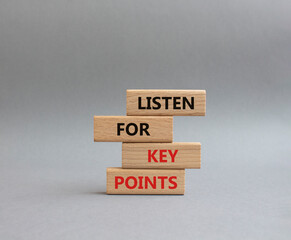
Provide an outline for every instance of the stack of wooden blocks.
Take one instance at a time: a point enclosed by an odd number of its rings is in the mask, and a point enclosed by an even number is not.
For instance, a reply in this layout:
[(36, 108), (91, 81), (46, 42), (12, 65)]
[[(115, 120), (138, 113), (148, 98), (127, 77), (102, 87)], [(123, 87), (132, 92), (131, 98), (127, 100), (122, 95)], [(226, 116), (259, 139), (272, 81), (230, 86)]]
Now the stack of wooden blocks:
[(192, 168), (200, 169), (201, 163), (201, 144), (197, 142), (190, 143), (180, 142), (173, 142), (173, 116), (205, 116), (206, 108), (206, 90), (127, 90), (127, 116), (94, 116), (94, 141), (99, 142), (122, 142), (122, 168), (107, 168), (107, 194), (184, 194), (185, 188), (185, 169)]

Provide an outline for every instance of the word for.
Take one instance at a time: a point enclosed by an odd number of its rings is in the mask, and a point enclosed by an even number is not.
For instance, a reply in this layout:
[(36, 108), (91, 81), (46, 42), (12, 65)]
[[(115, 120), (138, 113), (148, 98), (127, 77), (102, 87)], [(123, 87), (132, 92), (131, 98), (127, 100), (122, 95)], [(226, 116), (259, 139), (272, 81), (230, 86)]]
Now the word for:
[(163, 106), (165, 109), (169, 109), (169, 105), (171, 104), (173, 108), (179, 110), (188, 108), (190, 109), (194, 109), (194, 97), (190, 97), (190, 102), (187, 97), (146, 97), (146, 105), (144, 106), (142, 106), (142, 97), (138, 97), (138, 109), (152, 109), (157, 110), (162, 108)]
[[(171, 162), (175, 162), (175, 156), (177, 155), (178, 151), (179, 150), (175, 150), (173, 154), (172, 150), (157, 150), (151, 151), (153, 150), (148, 150), (148, 162), (152, 162), (150, 161), (157, 162), (168, 162), (168, 160), (164, 158), (168, 157), (167, 156), (166, 152), (167, 153), (168, 152), (171, 159)], [(158, 160), (155, 156), (155, 154), (159, 151), (158, 158), (159, 158)]]
[[(124, 123), (117, 123), (117, 135), (120, 136), (122, 131), (124, 131), (125, 130), (128, 135), (133, 136), (137, 134), (139, 132), (140, 136), (143, 136), (144, 132), (147, 136), (151, 136), (150, 135), (149, 131), (148, 133), (149, 125), (148, 123), (140, 123), (140, 125), (138, 128), (137, 124), (133, 123), (128, 123), (125, 128), (122, 127), (126, 124)], [(138, 131), (139, 129), (140, 131)]]
[(121, 176), (115, 176), (115, 189), (118, 189), (119, 186), (124, 186), (128, 189), (136, 189), (134, 188), (141, 189), (165, 189), (165, 182), (167, 182), (170, 184), (167, 184), (169, 189), (176, 189), (177, 187), (177, 181), (176, 183), (177, 177), (175, 176), (169, 176), (171, 177), (165, 176), (153, 176), (152, 178), (147, 176), (139, 176), (137, 177), (133, 176), (129, 176), (125, 178)]

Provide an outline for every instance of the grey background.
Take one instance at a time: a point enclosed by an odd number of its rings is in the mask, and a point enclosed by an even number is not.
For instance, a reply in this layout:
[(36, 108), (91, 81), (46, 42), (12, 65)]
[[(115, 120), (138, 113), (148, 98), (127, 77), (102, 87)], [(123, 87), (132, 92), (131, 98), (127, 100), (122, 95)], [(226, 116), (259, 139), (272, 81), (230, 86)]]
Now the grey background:
[[(1, 113), (0, 144), (0, 239), (9, 239), (213, 239), (291, 239), (291, 165), (290, 161), (291, 117), (291, 5), (291, 1), (226, 1), (163, 1), (128, 1), (78, 1), (0, 0), (0, 107)], [(106, 190), (106, 167), (121, 166), (121, 143), (93, 143), (93, 115), (124, 115), (126, 108), (126, 89), (207, 89), (207, 117), (174, 117), (174, 141), (200, 141), (202, 145), (202, 169), (186, 171), (186, 196), (110, 196), (103, 194)]]

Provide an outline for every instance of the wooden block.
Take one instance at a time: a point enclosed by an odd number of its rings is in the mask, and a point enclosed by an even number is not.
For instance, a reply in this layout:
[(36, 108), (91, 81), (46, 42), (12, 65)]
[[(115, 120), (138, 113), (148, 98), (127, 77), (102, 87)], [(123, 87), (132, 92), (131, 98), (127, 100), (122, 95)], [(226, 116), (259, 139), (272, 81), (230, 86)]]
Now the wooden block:
[(94, 116), (94, 141), (99, 142), (172, 142), (173, 138), (173, 117), (144, 117), (139, 116), (135, 117), (129, 116)]
[(148, 115), (152, 116), (156, 115), (173, 116), (205, 116), (206, 108), (206, 90), (127, 90), (127, 115), (131, 116), (134, 115)]
[(136, 169), (109, 168), (108, 168), (107, 169), (107, 194), (184, 194), (185, 186), (185, 170), (172, 170)]
[(201, 143), (191, 143), (175, 142), (173, 143), (122, 143), (122, 168), (173, 168), (177, 169), (194, 168), (201, 168)]

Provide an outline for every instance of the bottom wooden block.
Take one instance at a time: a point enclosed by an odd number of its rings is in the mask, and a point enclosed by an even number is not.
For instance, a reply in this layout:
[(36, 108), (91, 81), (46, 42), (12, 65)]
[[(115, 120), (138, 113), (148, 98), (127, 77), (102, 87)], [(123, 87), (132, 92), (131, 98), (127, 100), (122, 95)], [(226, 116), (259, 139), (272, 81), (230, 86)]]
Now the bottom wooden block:
[(133, 169), (111, 168), (107, 168), (107, 194), (175, 194), (179, 195), (184, 194), (185, 186), (185, 170), (181, 170), (149, 169)]

